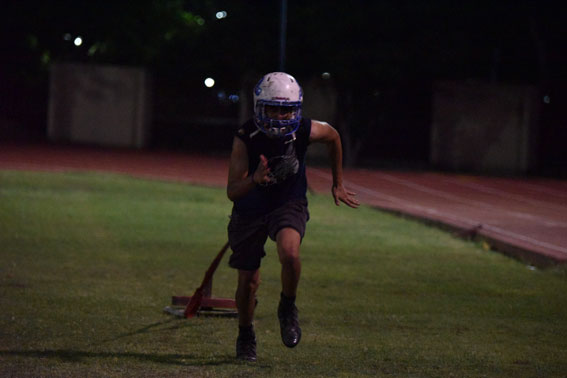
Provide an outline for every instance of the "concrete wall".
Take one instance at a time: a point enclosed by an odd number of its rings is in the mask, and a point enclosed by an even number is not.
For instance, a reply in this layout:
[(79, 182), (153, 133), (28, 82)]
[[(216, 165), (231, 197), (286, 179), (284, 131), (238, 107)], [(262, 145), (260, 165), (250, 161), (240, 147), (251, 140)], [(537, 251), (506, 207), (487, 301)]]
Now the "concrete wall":
[(123, 147), (143, 147), (148, 143), (151, 117), (151, 101), (149, 79), (144, 69), (111, 66), (76, 64), (55, 64), (51, 67), (48, 115), (48, 140)]
[[(301, 84), (304, 92), (303, 114), (307, 117), (315, 120), (327, 122), (336, 128), (337, 104), (338, 93), (331, 80), (326, 80), (316, 77)], [(307, 159), (311, 162), (323, 163), (328, 164), (328, 148), (324, 144), (318, 143), (311, 144), (307, 152)]]
[(537, 91), (530, 86), (508, 86), (476, 82), (439, 82), (434, 85), (430, 161), (434, 165), (444, 169), (472, 171), (482, 173), (522, 174), (534, 167), (536, 154), (537, 126), (539, 113)]

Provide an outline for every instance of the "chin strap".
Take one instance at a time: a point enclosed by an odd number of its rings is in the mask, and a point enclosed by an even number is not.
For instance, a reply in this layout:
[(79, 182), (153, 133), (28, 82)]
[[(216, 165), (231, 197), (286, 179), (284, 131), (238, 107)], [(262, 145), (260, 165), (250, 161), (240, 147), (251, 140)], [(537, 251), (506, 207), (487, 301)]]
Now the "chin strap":
[(296, 139), (296, 135), (294, 131), (291, 135), (291, 137), (287, 142), (286, 140), (285, 144), (293, 143)]
[[(296, 134), (297, 133), (293, 132), (287, 136), (286, 137), (286, 138), (289, 137), (284, 143), (285, 144), (293, 143), (296, 139)], [(249, 138), (251, 138), (261, 132), (261, 131), (259, 128), (253, 132), (249, 135)]]

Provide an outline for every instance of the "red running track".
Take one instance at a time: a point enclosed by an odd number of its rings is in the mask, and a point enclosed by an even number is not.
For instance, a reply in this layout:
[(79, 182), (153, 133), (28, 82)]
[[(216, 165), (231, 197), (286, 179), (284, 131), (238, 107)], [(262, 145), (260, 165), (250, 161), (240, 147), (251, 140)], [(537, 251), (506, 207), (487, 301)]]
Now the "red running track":
[[(357, 169), (347, 169), (344, 174), (346, 187), (356, 192), (362, 203), (389, 211), (409, 216), (455, 230), (463, 236), (484, 239), (495, 249), (538, 266), (567, 262), (567, 181), (533, 178), (526, 179), (476, 176), (426, 172), (405, 172)], [(120, 173), (145, 178), (177, 181), (221, 187), (225, 185), (228, 168), (228, 156), (219, 157), (173, 152), (52, 145), (0, 144), (0, 170), (64, 171), (99, 171)], [(331, 177), (329, 169), (308, 167), (309, 186), (316, 192), (330, 193)]]

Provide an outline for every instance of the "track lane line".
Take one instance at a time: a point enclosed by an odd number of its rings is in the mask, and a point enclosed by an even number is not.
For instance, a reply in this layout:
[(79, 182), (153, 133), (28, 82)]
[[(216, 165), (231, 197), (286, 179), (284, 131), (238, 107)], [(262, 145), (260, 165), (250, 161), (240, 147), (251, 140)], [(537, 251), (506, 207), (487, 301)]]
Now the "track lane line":
[[(462, 197), (443, 191), (435, 189), (407, 180), (395, 177), (391, 175), (383, 173), (371, 172), (372, 176), (378, 176), (388, 181), (419, 191), (445, 199), (447, 199), (469, 206), (473, 205), (488, 210), (493, 210), (496, 206), (490, 205), (483, 202)], [(547, 219), (540, 216), (534, 215), (527, 213), (500, 208), (498, 211), (501, 213), (508, 214), (522, 220), (528, 219), (540, 224), (550, 227), (567, 228), (567, 222), (559, 222)]]
[[(480, 226), (480, 232), (482, 235), (482, 228), (486, 229), (498, 234), (514, 239), (524, 241), (536, 246), (559, 252), (563, 254), (567, 254), (567, 248), (543, 241), (495, 226), (490, 225), (470, 218), (466, 218), (438, 210), (434, 208), (422, 206), (398, 197), (382, 193), (358, 184), (353, 183), (345, 180), (344, 185), (359, 192), (376, 198), (403, 205), (407, 207), (419, 210), (428, 214), (441, 216), (446, 219), (456, 221), (462, 224), (466, 224), (472, 227), (476, 227)], [(316, 168), (309, 168), (310, 172), (332, 183), (332, 177), (331, 175)]]

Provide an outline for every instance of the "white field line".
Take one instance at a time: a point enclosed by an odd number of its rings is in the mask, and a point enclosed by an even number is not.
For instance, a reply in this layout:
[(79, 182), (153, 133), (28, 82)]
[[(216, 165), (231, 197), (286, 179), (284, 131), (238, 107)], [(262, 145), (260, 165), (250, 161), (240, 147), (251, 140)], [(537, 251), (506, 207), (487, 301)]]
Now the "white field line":
[[(437, 215), (446, 219), (470, 225), (472, 227), (480, 225), (482, 230), (486, 229), (498, 234), (511, 238), (524, 241), (536, 246), (539, 246), (567, 254), (567, 249), (560, 246), (542, 241), (494, 226), (488, 225), (469, 218), (465, 218), (446, 213), (430, 207), (425, 207), (395, 196), (388, 195), (360, 185), (345, 181), (344, 185), (357, 191), (379, 199), (384, 200), (433, 215)], [(309, 168), (310, 172), (320, 177), (332, 182), (332, 175), (315, 168)]]

